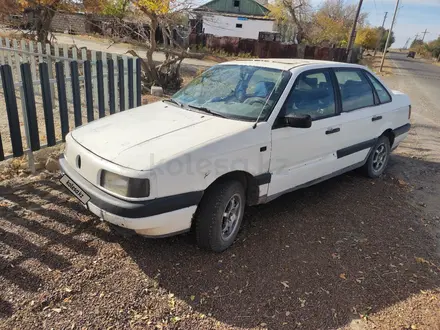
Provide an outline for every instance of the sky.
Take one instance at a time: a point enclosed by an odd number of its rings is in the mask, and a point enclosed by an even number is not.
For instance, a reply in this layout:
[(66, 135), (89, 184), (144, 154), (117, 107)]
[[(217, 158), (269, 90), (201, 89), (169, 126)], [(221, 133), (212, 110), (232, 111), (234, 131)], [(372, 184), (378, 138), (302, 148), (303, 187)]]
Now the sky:
[[(400, 0), (399, 9), (394, 29), (396, 40), (392, 47), (396, 48), (403, 47), (408, 39), (414, 40), (417, 33), (422, 37), (422, 33), (427, 29), (429, 33), (426, 34), (425, 41), (437, 39), (440, 35), (440, 0)], [(395, 7), (397, 0), (363, 0), (362, 12), (368, 13), (368, 20), (371, 26), (381, 26), (383, 21), (384, 13), (388, 11), (388, 15), (385, 26), (388, 30), (390, 28)], [(313, 6), (317, 7), (324, 0), (311, 0)], [(360, 0), (346, 0), (347, 3), (358, 3)], [(208, 2), (208, 0), (194, 0), (199, 4)]]
[[(440, 35), (440, 0), (401, 0), (400, 3), (395, 25), (393, 29), (397, 41), (391, 46), (395, 48), (403, 47), (408, 39), (413, 40), (418, 32), (420, 38), (422, 38), (422, 33), (427, 29), (429, 33), (426, 34), (425, 41), (437, 39)], [(396, 0), (364, 0), (362, 8), (362, 12), (368, 12), (368, 22), (374, 26), (381, 26), (383, 21), (384, 13), (388, 11), (388, 15), (385, 26), (388, 30), (391, 25), (392, 19), (396, 4)], [(348, 3), (358, 3), (358, 0), (347, 0)], [(313, 3), (319, 3), (322, 1), (317, 0), (313, 0)]]

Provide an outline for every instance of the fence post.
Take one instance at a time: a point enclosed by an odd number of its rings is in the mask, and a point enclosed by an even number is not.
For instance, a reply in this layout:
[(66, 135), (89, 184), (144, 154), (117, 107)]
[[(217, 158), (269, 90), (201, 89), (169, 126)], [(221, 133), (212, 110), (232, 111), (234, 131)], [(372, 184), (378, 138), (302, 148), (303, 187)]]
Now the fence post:
[[(8, 61), (8, 63), (11, 67), (12, 69), (12, 62), (11, 51), (7, 51)], [(5, 47), (10, 49), (11, 46), (10, 41), (8, 38), (5, 38)]]
[(108, 82), (109, 102), (109, 108), (110, 114), (114, 114), (115, 112), (115, 89), (114, 68), (114, 64), (113, 59), (109, 59), (107, 63), (108, 69), (107, 71), (108, 75)]
[(133, 100), (134, 107), (140, 106), (139, 105), (137, 102), (137, 87), (138, 89), (137, 82), (137, 74), (138, 76), (137, 67), (137, 58), (133, 58), (134, 63), (133, 68), (133, 92), (134, 102)]
[[(0, 65), (4, 65), (5, 63), (4, 54), (4, 50), (1, 50), (0, 53)], [(3, 39), (0, 35), (0, 47), (3, 47)], [(1, 144), (1, 140), (0, 142)]]
[(125, 89), (124, 68), (124, 63), (122, 58), (118, 60), (118, 77), (119, 97), (119, 103), (120, 111), (124, 111), (126, 109), (125, 106), (126, 97), (125, 96)]
[(98, 95), (97, 76), (97, 64), (96, 51), (91, 50), (91, 58), (92, 76), (92, 88), (94, 97), (92, 97), (96, 100), (98, 99)]
[[(66, 77), (71, 76), (70, 72), (69, 57), (68, 51), (68, 47), (67, 45), (63, 45), (63, 51), (64, 65)], [(66, 91), (67, 95), (66, 95), (68, 102), (71, 102), (72, 101), (71, 82), (68, 81), (70, 80), (66, 80)], [(70, 89), (69, 87), (70, 84)]]
[[(47, 61), (48, 69), (48, 73), (49, 79), (53, 79), (53, 67), (52, 54), (51, 47), (50, 43), (45, 45)], [(53, 105), (55, 101), (55, 83), (50, 83), (50, 87), (52, 103)]]
[[(128, 69), (127, 71), (128, 64), (128, 60), (127, 56), (123, 56), (123, 67), (124, 85), (124, 90), (128, 91)], [(124, 103), (124, 109), (129, 109), (128, 93), (125, 94)]]
[[(35, 173), (35, 164), (31, 144), (28, 119), (27, 115), (26, 106), (24, 101), (24, 97), (23, 84), (19, 87), (20, 98), (24, 124), (27, 147), (28, 162), (29, 168), (32, 173)], [(20, 63), (21, 63), (19, 53), (18, 45), (17, 40), (13, 39), (13, 47), (15, 51), (16, 73), (19, 80), (21, 76)]]
[(128, 104), (129, 109), (135, 108), (134, 107), (134, 86), (133, 79), (134, 81), (133, 72), (133, 58), (129, 58), (127, 62), (128, 78)]
[(71, 61), (70, 64), (71, 79), (72, 93), (73, 98), (74, 114), (75, 127), (81, 126), (82, 124), (81, 104), (79, 79), (78, 72), (78, 65), (77, 61)]
[(93, 100), (92, 81), (91, 64), (89, 60), (84, 61), (84, 72), (85, 94), (86, 98), (87, 116), (87, 121), (90, 122), (94, 120), (94, 113)]
[(58, 62), (55, 64), (56, 72), (57, 87), (58, 93), (59, 107), (61, 126), (62, 136), (62, 140), (65, 141), (65, 136), (68, 134), (69, 130), (68, 111), (66, 93), (66, 89), (64, 71), (63, 62)]
[[(108, 77), (108, 70), (107, 57), (107, 53), (103, 52), (101, 53), (101, 57), (103, 68), (103, 75), (104, 81), (107, 81)], [(106, 83), (104, 83), (104, 104), (105, 110), (109, 105), (109, 101), (108, 84)]]
[[(117, 110), (119, 106), (119, 102), (118, 87), (118, 83), (115, 83), (114, 85), (115, 109)], [(115, 68), (115, 65), (117, 69), (118, 63), (118, 59), (116, 54), (112, 54), (112, 58), (114, 66)], [(118, 72), (119, 71), (115, 70), (115, 76), (118, 77)], [(117, 79), (116, 81), (118, 81)], [(119, 110), (120, 112), (120, 109)]]
[(27, 118), (26, 118), (28, 129), (31, 148), (32, 151), (36, 151), (40, 149), (40, 145), (38, 125), (35, 102), (35, 96), (33, 86), (33, 79), (31, 69), (31, 65), (28, 63), (24, 63), (20, 65), (22, 80), (24, 95), (24, 100), (21, 102), (25, 102), (26, 108), (26, 112)]
[(38, 57), (38, 63), (42, 63), (44, 62), (43, 58), (42, 54), (43, 55), (42, 45), (41, 42), (38, 42), (37, 45), (37, 51), (39, 56)]
[[(55, 146), (56, 142), (54, 123), (53, 112), (53, 105), (51, 93), (51, 84), (49, 80), (49, 72), (47, 63), (43, 62), (39, 64), (39, 69), (41, 88), (43, 103), (43, 109), (45, 118), (45, 122), (47, 142), (48, 146)], [(49, 68), (52, 70), (52, 67)]]
[(24, 154), (19, 120), (18, 111), (14, 86), (13, 75), (10, 65), (5, 65), (0, 67), (0, 70), (3, 88), (7, 114), (12, 147), (14, 157), (18, 157)]
[(26, 52), (27, 48), (26, 47), (26, 42), (23, 38), (21, 41), (22, 58), (22, 61), (20, 62), (24, 63), (27, 62), (27, 55), (23, 52)]
[[(30, 65), (31, 65), (32, 81), (37, 80), (36, 65), (36, 57), (34, 51), (34, 43), (33, 41), (29, 41), (29, 52), (32, 53), (29, 57)], [(38, 87), (37, 88), (38, 90)]]
[(1, 133), (0, 135), (0, 161), (6, 160), (5, 159), (5, 158), (3, 146), (1, 137)]
[(97, 82), (98, 96), (98, 100), (99, 118), (105, 117), (105, 113), (104, 96), (103, 91), (104, 93), (103, 84), (103, 64), (101, 60), (98, 60), (96, 64), (97, 72)]
[(138, 58), (136, 60), (136, 84), (136, 100), (137, 106), (141, 106), (142, 104), (142, 92), (141, 81), (142, 73), (141, 60), (142, 59)]

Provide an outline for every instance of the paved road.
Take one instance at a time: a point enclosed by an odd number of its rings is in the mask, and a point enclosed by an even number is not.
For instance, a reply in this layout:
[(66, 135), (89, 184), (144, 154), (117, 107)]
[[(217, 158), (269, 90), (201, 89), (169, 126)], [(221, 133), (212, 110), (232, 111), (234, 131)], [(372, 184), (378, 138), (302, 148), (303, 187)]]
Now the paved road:
[(416, 113), (440, 125), (440, 66), (418, 59), (407, 58), (406, 54), (394, 53), (390, 53), (390, 62), (392, 63), (394, 76), (391, 80), (397, 82), (398, 89), (403, 91), (410, 96), (414, 103)]
[(395, 176), (402, 178), (411, 184), (414, 189), (413, 194), (417, 205), (422, 205), (431, 214), (435, 217), (440, 216), (440, 205), (437, 200), (440, 193), (440, 67), (422, 60), (406, 58), (406, 54), (391, 53), (389, 62), (393, 70), (393, 75), (384, 78), (385, 82), (393, 89), (402, 91), (410, 97), (413, 108), (411, 120), (412, 126), (409, 137), (396, 151), (393, 155), (394, 166), (390, 169)]

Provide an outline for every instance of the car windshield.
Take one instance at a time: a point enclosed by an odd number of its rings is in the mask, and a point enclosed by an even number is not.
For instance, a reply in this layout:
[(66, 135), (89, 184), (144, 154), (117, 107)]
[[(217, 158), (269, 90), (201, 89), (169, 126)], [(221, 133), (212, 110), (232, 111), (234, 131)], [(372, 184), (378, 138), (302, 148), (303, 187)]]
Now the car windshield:
[(209, 112), (213, 114), (228, 118), (254, 121), (258, 119), (266, 120), (286, 86), (290, 77), (290, 72), (277, 69), (253, 66), (241, 65), (217, 65), (206, 71), (173, 96), (172, 100), (191, 110)]

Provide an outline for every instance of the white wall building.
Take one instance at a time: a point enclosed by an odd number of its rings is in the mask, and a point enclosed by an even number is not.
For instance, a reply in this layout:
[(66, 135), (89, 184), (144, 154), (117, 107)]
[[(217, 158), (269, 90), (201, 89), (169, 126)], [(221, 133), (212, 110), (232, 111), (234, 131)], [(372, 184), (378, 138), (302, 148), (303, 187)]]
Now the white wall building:
[(269, 17), (270, 11), (265, 7), (267, 0), (212, 0), (207, 3), (195, 9), (191, 18), (200, 21), (202, 25), (202, 31), (206, 34), (210, 34), (221, 37), (227, 36), (254, 39), (259, 39), (259, 32), (274, 32), (275, 25), (273, 19)]
[(274, 32), (274, 20), (259, 19), (244, 17), (225, 16), (220, 14), (215, 14), (207, 13), (202, 15), (204, 33), (221, 37), (226, 36), (245, 38), (254, 39), (258, 39), (259, 35), (259, 32)]

